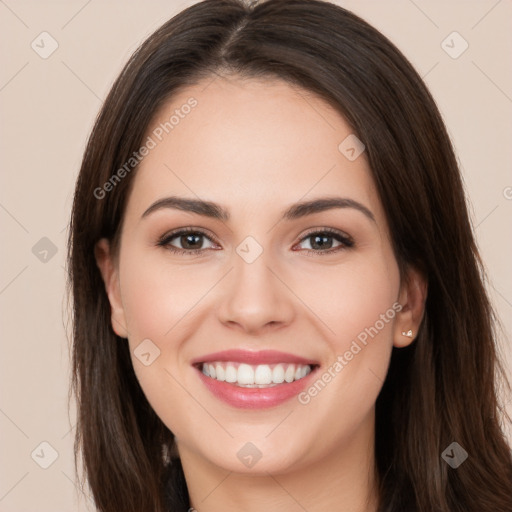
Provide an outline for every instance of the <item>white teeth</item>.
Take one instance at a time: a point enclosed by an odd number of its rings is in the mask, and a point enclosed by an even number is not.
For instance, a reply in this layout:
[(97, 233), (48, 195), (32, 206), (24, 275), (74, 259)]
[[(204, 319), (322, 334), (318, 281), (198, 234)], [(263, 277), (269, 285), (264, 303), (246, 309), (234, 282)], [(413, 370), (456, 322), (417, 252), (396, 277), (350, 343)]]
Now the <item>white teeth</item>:
[(238, 368), (237, 377), (237, 382), (240, 384), (254, 384), (254, 372), (253, 368), (249, 365), (245, 364), (241, 364)]
[(288, 382), (293, 382), (295, 375), (295, 366), (293, 365), (289, 365), (285, 372), (285, 381)]
[(202, 372), (206, 375), (219, 381), (223, 381), (245, 387), (268, 387), (285, 382), (289, 383), (302, 378), (309, 374), (312, 370), (311, 365), (301, 365), (282, 363), (270, 365), (266, 364), (258, 365), (251, 365), (243, 363), (229, 362), (211, 362), (202, 364)]
[(272, 374), (272, 381), (275, 383), (280, 383), (284, 382), (285, 376), (285, 371), (283, 365), (279, 364), (278, 365), (274, 367)]
[(256, 367), (254, 380), (256, 384), (272, 384), (272, 375), (273, 375), (272, 371), (268, 365), (259, 365)]
[(216, 366), (216, 379), (220, 381), (225, 381), (225, 371), (222, 365), (218, 364)]
[(237, 381), (237, 371), (234, 366), (230, 365), (227, 365), (226, 368), (225, 374), (225, 378), (226, 382), (233, 383)]

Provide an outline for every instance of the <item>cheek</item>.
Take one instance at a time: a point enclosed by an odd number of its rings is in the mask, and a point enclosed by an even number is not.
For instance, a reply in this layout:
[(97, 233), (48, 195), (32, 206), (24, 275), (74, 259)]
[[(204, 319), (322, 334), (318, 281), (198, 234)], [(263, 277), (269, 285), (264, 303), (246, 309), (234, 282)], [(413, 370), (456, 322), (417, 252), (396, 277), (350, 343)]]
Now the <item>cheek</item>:
[(156, 249), (148, 250), (127, 247), (121, 262), (121, 289), (127, 325), (132, 344), (144, 338), (159, 340), (172, 338), (174, 329), (182, 326), (182, 318), (186, 324), (193, 315), (194, 307), (201, 297), (214, 284), (214, 277), (210, 271), (210, 282), (205, 282), (199, 273), (194, 271), (192, 266), (166, 265), (163, 257), (155, 253)]
[[(346, 433), (357, 426), (369, 412), (373, 406), (385, 379), (392, 349), (394, 321), (400, 306), (397, 301), (399, 290), (399, 272), (394, 258), (388, 258), (386, 253), (376, 253), (373, 257), (355, 260), (349, 265), (323, 270), (329, 274), (321, 277), (317, 274), (303, 279), (300, 293), (307, 298), (307, 304), (321, 319), (326, 342), (329, 346), (323, 368), (317, 381), (298, 398), (312, 413), (308, 418), (330, 418), (326, 430)], [(333, 417), (331, 411), (343, 410), (346, 414)]]
[[(126, 244), (120, 263), (120, 276), (122, 297), (129, 337), (129, 343), (133, 367), (140, 385), (148, 401), (157, 414), (178, 438), (186, 434), (188, 422), (187, 415), (189, 411), (190, 397), (186, 391), (186, 385), (179, 359), (181, 354), (180, 347), (193, 333), (191, 321), (194, 317), (197, 302), (213, 283), (202, 284), (199, 276), (192, 271), (192, 266), (180, 269), (177, 265), (169, 266), (162, 264), (162, 259), (154, 257), (154, 251), (145, 250)], [(150, 353), (149, 357), (138, 357), (145, 353)]]
[(364, 334), (369, 328), (375, 336), (374, 327), (376, 327), (381, 338), (389, 337), (396, 312), (392, 307), (398, 298), (399, 286), (399, 272), (394, 260), (389, 261), (382, 252), (366, 258), (355, 258), (346, 264), (330, 267), (319, 268), (315, 271), (301, 272), (300, 279), (295, 279), (296, 284), (294, 289), (325, 327), (324, 331), (337, 353), (347, 350), (347, 346), (362, 333), (360, 338), (364, 339)]

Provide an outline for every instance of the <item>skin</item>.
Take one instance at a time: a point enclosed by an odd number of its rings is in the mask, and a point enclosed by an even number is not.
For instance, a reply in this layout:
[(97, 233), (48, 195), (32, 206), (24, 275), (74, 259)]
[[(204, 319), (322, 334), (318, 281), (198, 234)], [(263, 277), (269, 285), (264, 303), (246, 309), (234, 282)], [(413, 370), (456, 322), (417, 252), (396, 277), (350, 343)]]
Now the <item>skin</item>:
[[(350, 162), (337, 147), (353, 131), (342, 116), (320, 98), (283, 82), (248, 80), (237, 76), (206, 81), (182, 91), (159, 112), (147, 135), (193, 95), (199, 103), (144, 159), (138, 169), (124, 215), (118, 259), (104, 239), (97, 242), (96, 257), (111, 304), (113, 330), (128, 341), (136, 374), (152, 407), (176, 437), (193, 507), (201, 512), (279, 510), (283, 512), (336, 510), (350, 512), (376, 511), (374, 471), (374, 438), (375, 402), (386, 375), (392, 348), (406, 346), (414, 340), (400, 334), (410, 329), (416, 333), (424, 312), (426, 282), (413, 268), (401, 282), (385, 216), (364, 154)], [(233, 347), (250, 350), (274, 349), (318, 360), (321, 374), (348, 350), (353, 340), (398, 301), (403, 307), (317, 395), (304, 405), (293, 399), (270, 409), (242, 410), (221, 402), (208, 391), (191, 365), (192, 358)], [(375, 222), (354, 208), (332, 209), (294, 220), (281, 220), (281, 212), (292, 203), (325, 196), (341, 196), (360, 202), (374, 214)], [(227, 222), (165, 207), (141, 218), (150, 204), (169, 195), (213, 201), (227, 208), (232, 216)], [(174, 254), (156, 243), (163, 234), (182, 227), (198, 228), (212, 235), (198, 240), (199, 256)], [(304, 236), (328, 226), (351, 236), (355, 245), (327, 254), (327, 249), (341, 246), (337, 238), (328, 239), (330, 247), (312, 249), (315, 240)], [(160, 356), (147, 367), (132, 352), (148, 337), (161, 350)], [(235, 250), (248, 235), (253, 237), (264, 251), (249, 265)], [(263, 454), (252, 468), (245, 467), (236, 454), (249, 441)], [(188, 241), (176, 236), (171, 243), (176, 247)]]

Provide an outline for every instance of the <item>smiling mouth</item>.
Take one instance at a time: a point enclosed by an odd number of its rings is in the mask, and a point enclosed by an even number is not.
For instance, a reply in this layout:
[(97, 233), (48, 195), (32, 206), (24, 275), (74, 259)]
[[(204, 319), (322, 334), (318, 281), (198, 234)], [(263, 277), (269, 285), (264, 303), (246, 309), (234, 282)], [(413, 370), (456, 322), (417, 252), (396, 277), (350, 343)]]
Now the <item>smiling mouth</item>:
[(214, 361), (199, 363), (195, 365), (205, 376), (220, 382), (225, 382), (238, 387), (247, 388), (266, 388), (273, 387), (297, 381), (305, 377), (313, 371), (318, 365), (288, 363), (266, 364), (253, 365), (239, 362)]

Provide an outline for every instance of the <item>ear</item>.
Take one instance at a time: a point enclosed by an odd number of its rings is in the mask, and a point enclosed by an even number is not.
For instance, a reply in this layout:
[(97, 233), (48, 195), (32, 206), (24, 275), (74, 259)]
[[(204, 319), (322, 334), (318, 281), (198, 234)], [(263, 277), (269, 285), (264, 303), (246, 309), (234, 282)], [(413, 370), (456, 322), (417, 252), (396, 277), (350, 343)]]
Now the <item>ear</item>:
[(119, 336), (124, 338), (128, 338), (128, 332), (126, 326), (126, 319), (123, 305), (121, 299), (118, 268), (115, 259), (111, 253), (111, 249), (109, 241), (105, 237), (96, 243), (94, 251), (97, 265), (100, 270), (105, 286), (106, 291), (111, 307), (111, 321), (114, 332)]
[[(407, 270), (406, 275), (401, 284), (398, 301), (402, 308), (397, 315), (394, 329), (393, 346), (400, 348), (410, 345), (417, 335), (419, 327), (423, 318), (428, 287), (427, 280), (423, 274), (415, 268), (411, 267)], [(412, 336), (402, 334), (408, 333), (412, 330)]]

